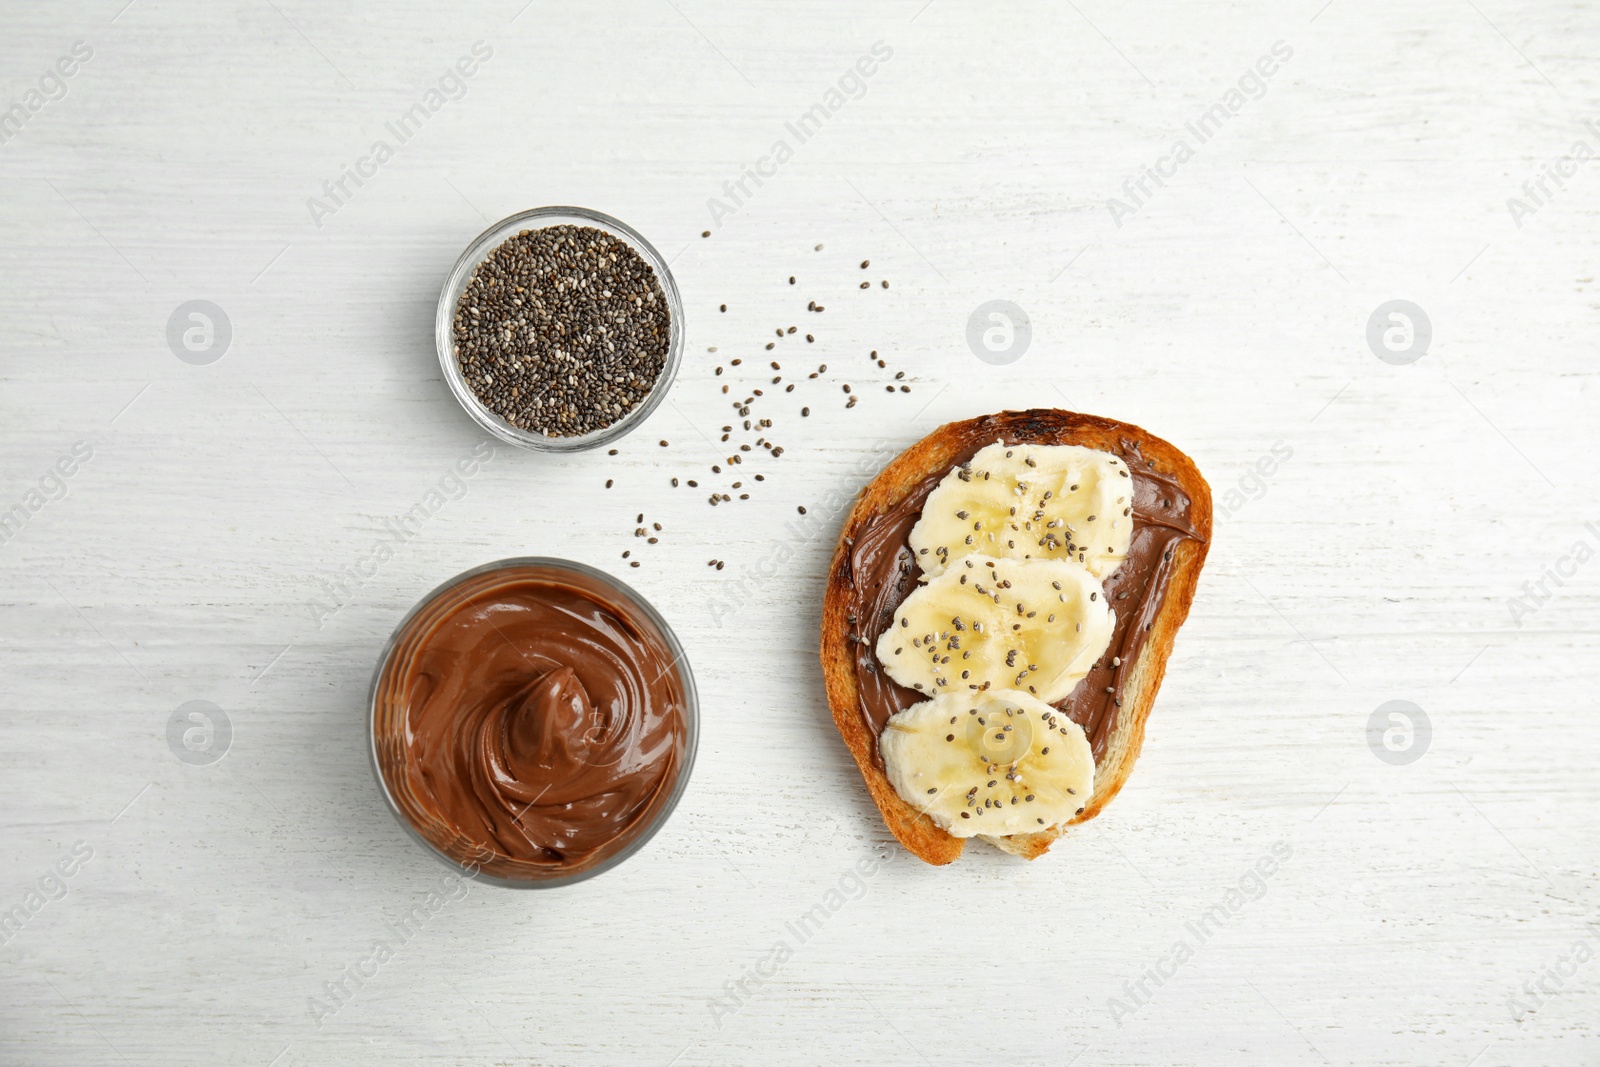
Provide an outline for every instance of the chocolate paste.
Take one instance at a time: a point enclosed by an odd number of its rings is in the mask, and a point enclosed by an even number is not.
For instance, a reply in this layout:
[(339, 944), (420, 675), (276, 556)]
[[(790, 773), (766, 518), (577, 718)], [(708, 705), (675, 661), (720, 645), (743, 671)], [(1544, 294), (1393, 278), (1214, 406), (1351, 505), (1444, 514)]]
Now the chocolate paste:
[(686, 757), (685, 689), (669, 644), (657, 627), (615, 589), (585, 574), (564, 568), (524, 564), (476, 574), (437, 595), (405, 626), (379, 682), (374, 723), (381, 771), (397, 803), (422, 836), (462, 863), (475, 863), (496, 876), (533, 881), (564, 876), (594, 866), (626, 847), (662, 815)]
[[(1112, 639), (1101, 658), (1067, 698), (1053, 705), (1084, 728), (1097, 762), (1102, 758), (1117, 719), (1123, 672), (1135, 665), (1149, 629), (1165, 597), (1172, 570), (1172, 546), (1180, 540), (1198, 538), (1189, 516), (1191, 501), (1176, 483), (1151, 469), (1134, 442), (1124, 440), (1118, 452), (1133, 476), (1133, 528), (1127, 559), (1102, 584), (1116, 617)], [(948, 471), (927, 477), (885, 513), (869, 520), (856, 533), (849, 549), (850, 615), (853, 620), (855, 673), (864, 719), (876, 738), (892, 715), (928, 698), (925, 694), (896, 684), (883, 670), (874, 653), (879, 635), (894, 622), (898, 606), (915, 590), (922, 572), (907, 542), (925, 501)], [(1026, 443), (1012, 435), (1003, 433), (975, 444), (957, 458), (953, 466), (967, 463), (983, 447), (993, 443)], [(882, 755), (874, 745), (874, 760), (882, 767)]]

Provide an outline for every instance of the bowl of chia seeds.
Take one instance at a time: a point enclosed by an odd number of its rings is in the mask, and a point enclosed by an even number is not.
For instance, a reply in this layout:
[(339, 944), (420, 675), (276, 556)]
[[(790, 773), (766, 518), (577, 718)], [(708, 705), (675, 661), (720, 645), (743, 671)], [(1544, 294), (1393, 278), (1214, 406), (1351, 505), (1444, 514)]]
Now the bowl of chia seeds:
[(476, 423), (499, 439), (534, 451), (567, 452), (586, 450), (613, 442), (643, 422), (665, 397), (679, 368), (683, 342), (681, 296), (663, 258), (643, 236), (616, 218), (578, 207), (543, 207), (504, 218), (474, 239), (458, 259), (441, 292), (436, 318), (436, 341), (442, 370), (453, 394)]

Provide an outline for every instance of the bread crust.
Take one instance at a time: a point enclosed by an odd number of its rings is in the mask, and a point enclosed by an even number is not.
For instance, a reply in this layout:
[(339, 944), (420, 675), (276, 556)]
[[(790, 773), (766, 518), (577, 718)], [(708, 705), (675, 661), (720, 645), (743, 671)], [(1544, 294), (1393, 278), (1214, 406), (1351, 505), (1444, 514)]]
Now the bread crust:
[[(903, 500), (929, 476), (945, 474), (961, 456), (1004, 435), (1012, 443), (1078, 445), (1120, 454), (1123, 442), (1133, 442), (1154, 471), (1174, 480), (1191, 500), (1189, 516), (1197, 537), (1176, 541), (1167, 593), (1134, 665), (1122, 675), (1122, 704), (1102, 758), (1096, 763), (1094, 795), (1068, 826), (1084, 822), (1098, 814), (1126, 783), (1141, 749), (1145, 726), (1178, 631), (1190, 611), (1212, 534), (1212, 500), (1209, 486), (1188, 455), (1171, 444), (1132, 424), (1058, 409), (1033, 409), (1007, 412), (946, 424), (905, 450), (862, 489), (842, 526), (830, 567), (823, 608), (820, 657), (831, 715), (889, 829), (908, 850), (929, 864), (948, 864), (962, 854), (965, 841), (948, 833), (901, 798), (874, 759), (876, 740), (862, 714), (850, 643), (849, 606), (853, 590), (847, 560), (850, 545), (864, 526)], [(988, 840), (998, 847), (1031, 860), (1043, 855), (1066, 828)]]

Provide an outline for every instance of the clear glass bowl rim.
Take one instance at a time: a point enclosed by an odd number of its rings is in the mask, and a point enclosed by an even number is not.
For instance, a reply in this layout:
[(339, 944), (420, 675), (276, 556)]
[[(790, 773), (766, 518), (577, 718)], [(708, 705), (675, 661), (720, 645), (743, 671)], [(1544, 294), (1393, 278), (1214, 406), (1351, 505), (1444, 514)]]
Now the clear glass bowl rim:
[[(442, 372), (453, 395), (476, 424), (500, 440), (533, 451), (563, 453), (583, 451), (612, 444), (643, 423), (663, 401), (676, 378), (684, 345), (683, 310), (681, 296), (666, 261), (646, 238), (624, 222), (600, 212), (575, 206), (545, 206), (522, 211), (495, 222), (469, 242), (446, 278), (436, 311), (436, 346)], [(473, 272), (492, 250), (522, 229), (534, 229), (563, 224), (593, 226), (631, 245), (654, 270), (671, 316), (668, 351), (662, 372), (644, 400), (615, 423), (582, 436), (560, 438), (534, 433), (510, 425), (483, 405), (467, 385), (455, 355), (453, 332), (455, 306)]]
[[(686, 790), (697, 754), (699, 729), (699, 706), (696, 686), (686, 653), (673, 630), (652, 604), (620, 579), (589, 565), (555, 557), (510, 557), (470, 568), (442, 582), (420, 597), (395, 627), (379, 655), (369, 689), (367, 728), (369, 761), (377, 784), (389, 809), (406, 833), (452, 870), (484, 883), (512, 889), (553, 889), (584, 881), (610, 870), (640, 851), (670, 818)], [(534, 567), (568, 571), (597, 581), (624, 598), (659, 630), (673, 658), (684, 693), (685, 745), (679, 772), (666, 801), (651, 823), (617, 853), (590, 868), (569, 875), (539, 880), (508, 879), (466, 867), (441, 851), (413, 826), (392, 795), (379, 762), (376, 729), (378, 687), (401, 635), (420, 612), (458, 584), (484, 574), (520, 567)]]

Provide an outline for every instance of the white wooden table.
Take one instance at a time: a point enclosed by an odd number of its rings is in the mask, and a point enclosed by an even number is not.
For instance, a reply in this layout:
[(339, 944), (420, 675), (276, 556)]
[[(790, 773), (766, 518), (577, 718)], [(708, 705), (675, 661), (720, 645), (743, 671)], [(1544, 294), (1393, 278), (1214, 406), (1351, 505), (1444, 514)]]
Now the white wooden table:
[[(1559, 163), (1578, 141), (1600, 152), (1599, 20), (1594, 6), (1463, 0), (1195, 4), (882, 2), (768, 6), (652, 0), (621, 4), (88, 0), (7, 7), (0, 36), (0, 105), (21, 104), (0, 147), (0, 506), (18, 518), (0, 546), (0, 856), (0, 1061), (9, 1064), (1150, 1064), (1575, 1064), (1600, 1062), (1600, 732), (1595, 725), (1600, 590), (1595, 359), (1599, 166)], [(1143, 424), (1194, 455), (1220, 502), (1215, 546), (1130, 785), (1103, 816), (1031, 866), (979, 847), (950, 869), (925, 868), (892, 845), (828, 719), (814, 654), (823, 575), (843, 501), (890, 455), (947, 419), (1027, 405), (1067, 406)], [(568, 557), (618, 572), (662, 608), (687, 646), (703, 697), (703, 736), (691, 789), (663, 833), (619, 870), (564, 892), (459, 891), (380, 968), (365, 964), (391, 923), (446, 876), (382, 806), (364, 751), (365, 697), (376, 652), (418, 595), (470, 565), (530, 552)], [(553, 459), (504, 450), (319, 624), (316, 602), (481, 438), (443, 387), (430, 330), (443, 273), (488, 219), (559, 202), (590, 206), (630, 221), (670, 257), (687, 306), (688, 355), (670, 400), (617, 455)], [(706, 506), (730, 381), (757, 386), (768, 358), (831, 369), (767, 403), (782, 459), (748, 463), (750, 501)], [(967, 343), (968, 316), (988, 300), (1012, 300), (1032, 322), (1027, 353), (1005, 366), (978, 360)], [(167, 724), (191, 700), (215, 705), (211, 764), (180, 761)], [(1404, 327), (1370, 348), (1368, 318), (1392, 299), (1423, 308), (1432, 334), (1406, 364)], [(640, 510), (667, 528), (636, 570), (621, 560)], [(403, 144), (386, 128), (444, 80), (437, 107)], [(382, 140), (394, 151), (335, 201), (326, 190)], [(1375, 749), (1368, 722), (1390, 700), (1426, 715), (1381, 724)], [(821, 904), (828, 920), (804, 942), (787, 925)], [(209, 300), (211, 332), (180, 308)]]

